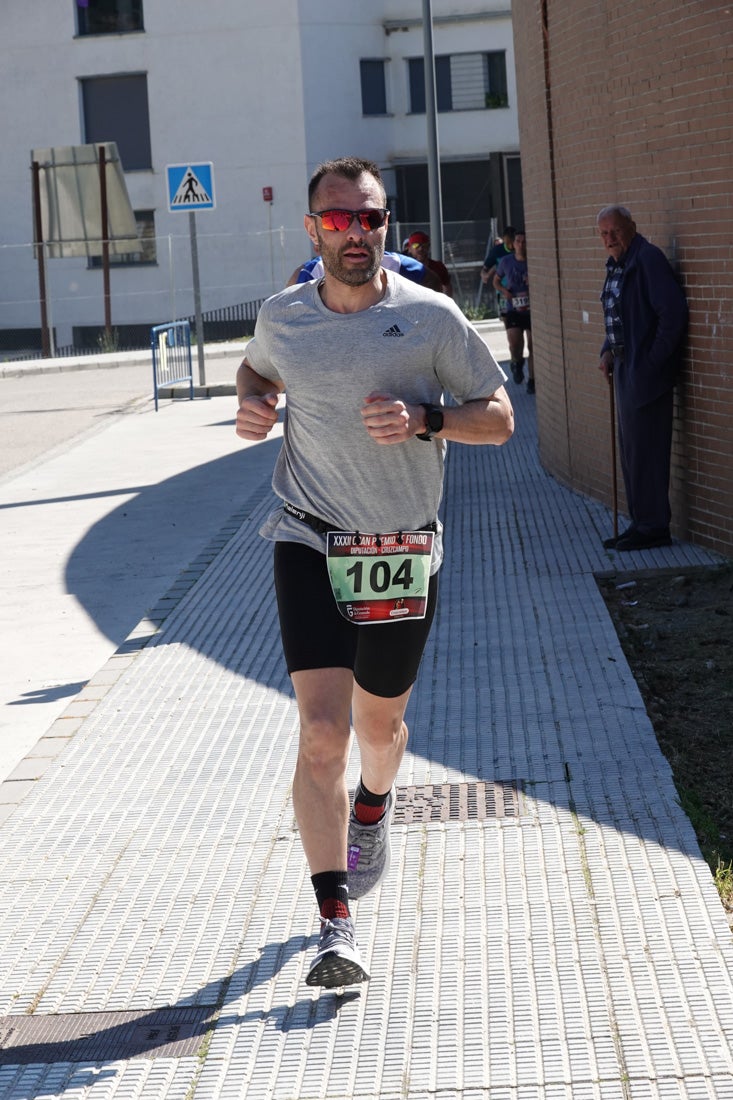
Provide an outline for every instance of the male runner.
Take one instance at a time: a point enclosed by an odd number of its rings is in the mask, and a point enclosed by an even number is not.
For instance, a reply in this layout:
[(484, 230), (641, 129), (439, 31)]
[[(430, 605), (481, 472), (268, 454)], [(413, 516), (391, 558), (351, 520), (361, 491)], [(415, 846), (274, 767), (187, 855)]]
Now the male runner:
[[(272, 484), (282, 503), (266, 521), (261, 534), (274, 542), (274, 573), (283, 646), (299, 709), (300, 740), (293, 790), (294, 808), (321, 916), (320, 943), (306, 982), (328, 987), (356, 984), (368, 978), (355, 937), (349, 902), (373, 889), (387, 871), (395, 780), (409, 735), (403, 718), (433, 617), (442, 547), (438, 509), (442, 493), (445, 441), (500, 445), (512, 435), (513, 415), (502, 372), (472, 326), (449, 297), (426, 290), (381, 267), (389, 214), (379, 168), (370, 161), (348, 156), (319, 165), (310, 181), (305, 229), (324, 261), (324, 278), (285, 289), (264, 302), (237, 378), (237, 435), (248, 440), (264, 440), (276, 422), (278, 394), (288, 394), (283, 441)], [(351, 809), (345, 779), (350, 746), (350, 716), (360, 752), (361, 776)], [(442, 406), (443, 392), (451, 393), (457, 405)]]

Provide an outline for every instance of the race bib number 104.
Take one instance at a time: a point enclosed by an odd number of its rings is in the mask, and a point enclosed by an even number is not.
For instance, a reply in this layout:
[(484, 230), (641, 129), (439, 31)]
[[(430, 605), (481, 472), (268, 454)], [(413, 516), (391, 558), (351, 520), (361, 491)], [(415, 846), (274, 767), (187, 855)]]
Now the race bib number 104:
[(368, 623), (398, 621), (411, 618), (424, 618), (426, 611), (434, 535), (433, 531), (413, 531), (378, 535), (334, 531), (327, 534), (327, 561), (332, 590), (339, 610), (344, 617), (356, 623)]

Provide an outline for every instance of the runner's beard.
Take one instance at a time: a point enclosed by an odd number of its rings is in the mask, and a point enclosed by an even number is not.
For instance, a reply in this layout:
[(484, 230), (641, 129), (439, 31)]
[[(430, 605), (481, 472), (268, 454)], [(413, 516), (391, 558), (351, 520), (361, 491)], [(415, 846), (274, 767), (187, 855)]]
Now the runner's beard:
[(337, 280), (349, 286), (361, 286), (371, 281), (380, 269), (384, 251), (383, 247), (375, 248), (365, 243), (359, 246), (370, 254), (370, 261), (366, 266), (356, 268), (350, 265), (345, 264), (342, 258), (342, 252), (353, 248), (353, 244), (346, 246), (340, 250), (324, 247), (325, 242), (320, 235), (321, 254), (326, 271)]

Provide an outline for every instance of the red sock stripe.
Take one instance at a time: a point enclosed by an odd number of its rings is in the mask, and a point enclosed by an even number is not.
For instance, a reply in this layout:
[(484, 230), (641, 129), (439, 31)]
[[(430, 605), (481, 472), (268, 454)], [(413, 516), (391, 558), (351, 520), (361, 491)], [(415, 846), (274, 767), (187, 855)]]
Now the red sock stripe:
[(379, 806), (372, 806), (355, 800), (354, 807), (354, 814), (358, 821), (363, 824), (373, 824), (380, 820), (384, 813), (385, 807), (384, 803)]
[(320, 907), (320, 916), (326, 919), (341, 918), (348, 918), (350, 914), (348, 906), (342, 902), (335, 899), (326, 899)]

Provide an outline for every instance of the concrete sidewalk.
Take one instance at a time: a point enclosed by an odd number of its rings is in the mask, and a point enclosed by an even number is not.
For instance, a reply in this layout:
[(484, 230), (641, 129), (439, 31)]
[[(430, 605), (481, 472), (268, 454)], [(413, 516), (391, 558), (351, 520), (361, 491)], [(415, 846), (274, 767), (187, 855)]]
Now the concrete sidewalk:
[[(306, 988), (303, 979), (317, 939), (316, 909), (288, 795), (297, 745), (297, 713), (282, 660), (270, 580), (270, 549), (256, 533), (271, 504), (265, 449), (225, 523), (48, 730), (47, 757), (8, 800), (0, 834), (3, 889), (0, 916), (0, 1099), (52, 1097), (275, 1100), (611, 1100), (733, 1098), (733, 947), (727, 921), (596, 585), (594, 572), (705, 563), (714, 557), (687, 544), (622, 556), (601, 550), (610, 522), (606, 508), (561, 488), (538, 466), (533, 398), (511, 386), (519, 428), (505, 448), (451, 448), (446, 493), (446, 554), (438, 616), (407, 717), (412, 737), (399, 779), (391, 873), (380, 889), (355, 905), (356, 928), (372, 981), (343, 995)], [(225, 458), (232, 484), (251, 458), (249, 453)], [(193, 457), (207, 433), (198, 428), (185, 439)], [(114, 450), (121, 442), (110, 429), (92, 438)]]
[[(4, 640), (0, 676), (0, 780), (11, 774), (82, 686), (96, 673), (146, 613), (177, 580), (182, 570), (208, 546), (212, 538), (245, 503), (255, 487), (268, 482), (277, 440), (262, 447), (245, 447), (234, 433), (235, 399), (231, 397), (164, 403), (156, 415), (150, 399), (127, 406), (114, 416), (101, 411), (81, 434), (65, 440), (0, 481), (0, 630)], [(62, 404), (61, 411), (38, 414), (43, 431), (49, 421), (63, 420), (62, 427), (47, 432), (55, 439), (68, 429)]]

